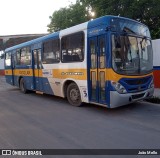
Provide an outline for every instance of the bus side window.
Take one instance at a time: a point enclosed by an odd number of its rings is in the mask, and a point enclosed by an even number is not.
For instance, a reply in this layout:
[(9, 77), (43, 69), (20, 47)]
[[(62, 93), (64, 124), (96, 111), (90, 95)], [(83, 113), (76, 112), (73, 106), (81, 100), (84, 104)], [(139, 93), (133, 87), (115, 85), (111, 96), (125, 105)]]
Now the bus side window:
[(11, 66), (11, 52), (7, 52), (5, 56), (5, 65), (7, 66)]
[(31, 55), (30, 48), (28, 47), (27, 47), (20, 49), (16, 50), (16, 54), (15, 58), (16, 62), (15, 60), (16, 65), (31, 65)]
[(99, 43), (100, 41), (100, 68), (105, 68), (105, 61), (106, 63), (105, 58), (105, 38), (103, 37), (101, 37)]
[(95, 48), (96, 45), (94, 40), (92, 40), (90, 41), (90, 45), (91, 59), (91, 68), (93, 68), (93, 69), (97, 67), (97, 61), (96, 58), (97, 60), (96, 51), (96, 46)]
[(60, 52), (60, 48), (59, 39), (53, 39), (55, 40), (51, 40), (44, 42), (43, 47), (43, 53), (44, 51), (43, 58), (43, 63), (46, 64), (58, 63), (60, 60), (60, 54), (59, 56)]
[(19, 49), (17, 50), (16, 51), (16, 65), (20, 65), (21, 55), (21, 53)]
[(62, 57), (62, 62), (79, 62), (83, 61), (84, 57), (84, 34), (83, 32), (79, 32), (77, 33), (76, 33), (62, 37), (61, 43), (62, 53), (61, 51)]

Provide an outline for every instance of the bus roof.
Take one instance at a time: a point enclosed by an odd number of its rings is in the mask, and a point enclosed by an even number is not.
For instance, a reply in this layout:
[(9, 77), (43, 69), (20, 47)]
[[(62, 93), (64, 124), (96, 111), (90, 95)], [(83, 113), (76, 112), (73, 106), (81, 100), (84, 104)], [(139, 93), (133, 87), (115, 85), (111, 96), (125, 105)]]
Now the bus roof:
[[(46, 40), (57, 38), (59, 38), (59, 36), (64, 36), (64, 35), (78, 31), (80, 31), (88, 28), (88, 29), (101, 25), (109, 25), (110, 20), (113, 18), (117, 18), (121, 19), (128, 20), (139, 23), (140, 24), (141, 24), (143, 23), (138, 22), (138, 21), (123, 17), (116, 16), (110, 15), (105, 15), (107, 16), (103, 16), (87, 22), (77, 25), (71, 27), (60, 31), (59, 32), (55, 32), (36, 39), (34, 39), (30, 41), (22, 43), (6, 49), (5, 52), (11, 51), (15, 49), (19, 49), (23, 47), (31, 45), (42, 42)], [(145, 26), (147, 25), (145, 25), (143, 24)]]

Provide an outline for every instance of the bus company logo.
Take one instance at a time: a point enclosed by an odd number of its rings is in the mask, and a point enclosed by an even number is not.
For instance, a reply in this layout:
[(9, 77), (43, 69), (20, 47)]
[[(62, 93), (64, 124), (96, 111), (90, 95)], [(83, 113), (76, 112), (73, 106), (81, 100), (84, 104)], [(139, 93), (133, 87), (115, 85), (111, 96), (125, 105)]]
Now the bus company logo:
[(61, 75), (78, 75), (79, 76), (84, 75), (83, 72), (62, 72)]
[(98, 33), (101, 31), (103, 31), (103, 29), (95, 29), (97, 30), (93, 30), (89, 32), (89, 34), (93, 34)]
[(52, 77), (52, 70), (42, 70), (42, 73), (44, 77)]

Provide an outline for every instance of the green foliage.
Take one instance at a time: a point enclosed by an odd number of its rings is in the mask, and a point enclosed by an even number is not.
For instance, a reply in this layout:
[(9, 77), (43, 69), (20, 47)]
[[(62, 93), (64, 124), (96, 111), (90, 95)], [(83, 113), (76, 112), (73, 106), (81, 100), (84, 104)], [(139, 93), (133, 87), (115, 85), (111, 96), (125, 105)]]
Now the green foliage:
[(84, 4), (83, 6), (78, 0), (76, 4), (72, 4), (67, 8), (62, 8), (59, 10), (54, 12), (52, 16), (49, 17), (51, 21), (49, 25), (48, 26), (49, 29), (47, 30), (50, 32), (54, 32), (70, 27), (84, 22), (88, 20), (86, 15), (86, 10)]
[(52, 16), (50, 18), (51, 22), (48, 26), (48, 31), (51, 32), (58, 31), (83, 22), (87, 21), (91, 19), (90, 15), (90, 11), (95, 12), (96, 16), (94, 18), (106, 15), (112, 15), (128, 17), (141, 22), (147, 25), (151, 31), (151, 35), (153, 39), (160, 38), (160, 10), (159, 12), (160, 4), (160, 0), (108, 0), (77, 0), (76, 4), (72, 4), (67, 8), (62, 8), (59, 10), (54, 12)]

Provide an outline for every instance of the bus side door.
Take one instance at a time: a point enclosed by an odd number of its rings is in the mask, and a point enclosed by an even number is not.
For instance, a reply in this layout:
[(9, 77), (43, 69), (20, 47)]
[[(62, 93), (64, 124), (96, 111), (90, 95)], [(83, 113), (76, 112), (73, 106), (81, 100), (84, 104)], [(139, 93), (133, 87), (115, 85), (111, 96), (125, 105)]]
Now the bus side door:
[(11, 52), (7, 52), (5, 55), (5, 70), (6, 82), (12, 85), (14, 85), (14, 71), (15, 67), (14, 58), (14, 54)]
[(38, 91), (43, 91), (42, 76), (42, 64), (41, 53), (41, 49), (34, 49), (33, 51), (33, 55), (34, 61), (33, 59), (34, 63), (33, 72), (33, 77), (34, 89)]
[(93, 102), (104, 104), (106, 103), (106, 77), (105, 79), (106, 73), (106, 37), (105, 35), (101, 35), (99, 36), (91, 37), (88, 42), (89, 46), (88, 45), (89, 50), (88, 59), (89, 59), (88, 63), (89, 71), (89, 92), (89, 99), (92, 103)]

